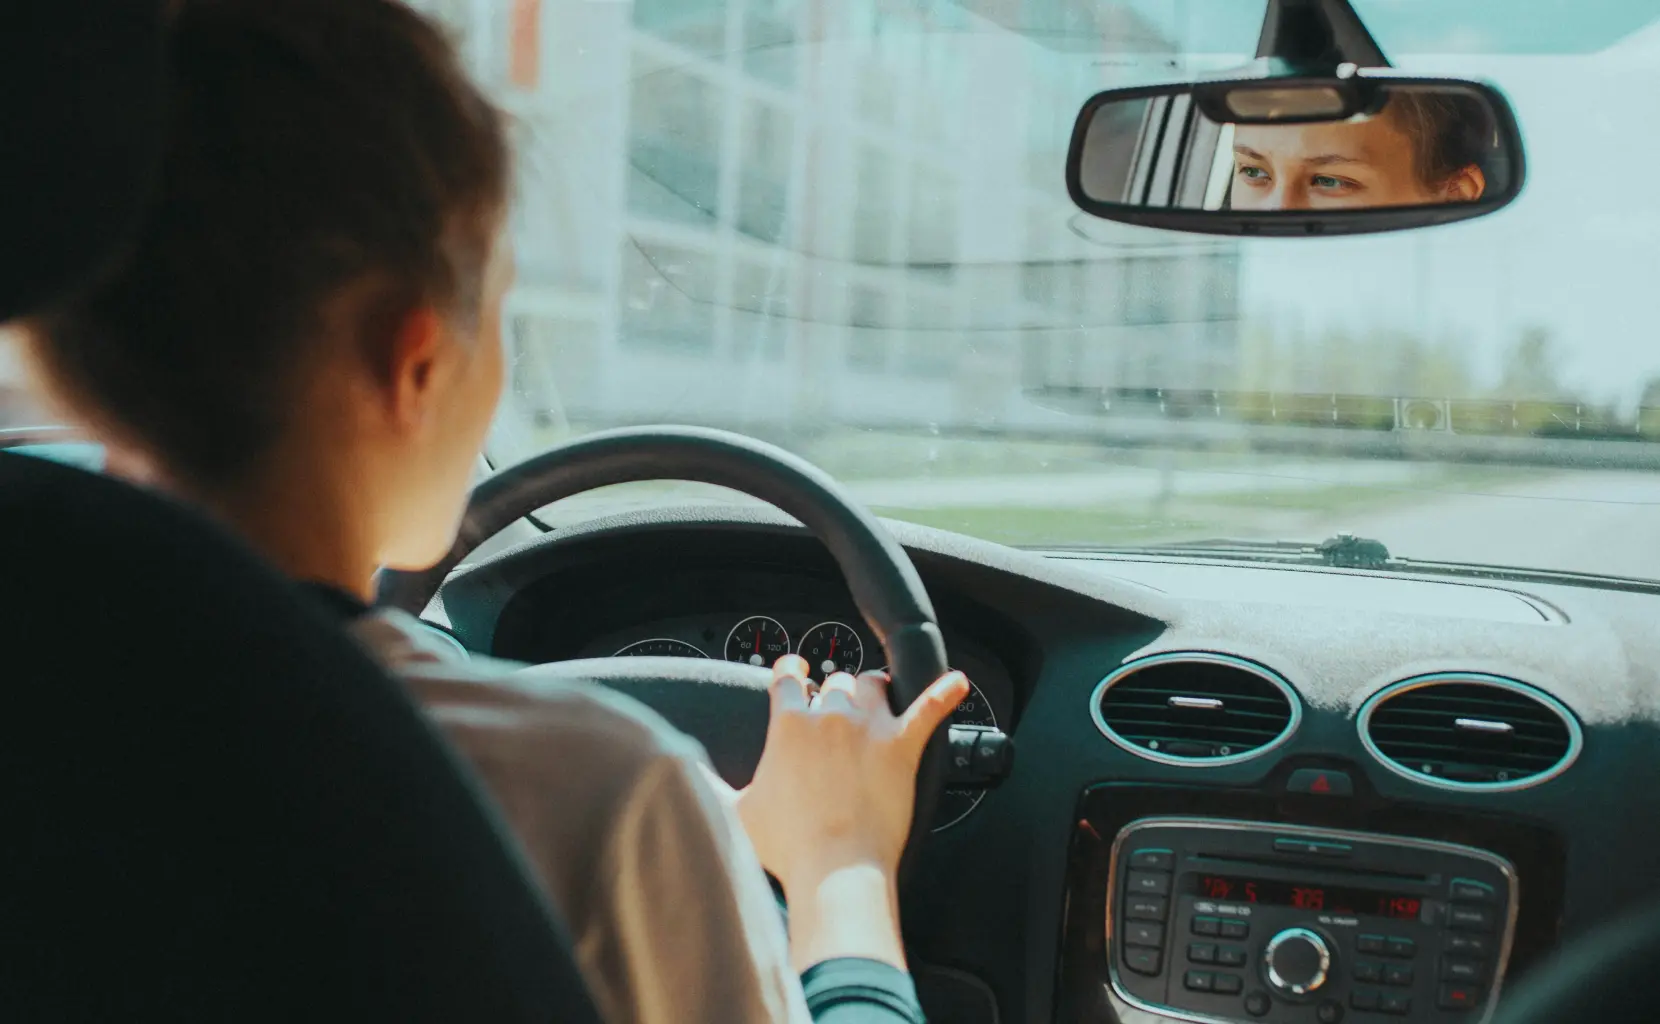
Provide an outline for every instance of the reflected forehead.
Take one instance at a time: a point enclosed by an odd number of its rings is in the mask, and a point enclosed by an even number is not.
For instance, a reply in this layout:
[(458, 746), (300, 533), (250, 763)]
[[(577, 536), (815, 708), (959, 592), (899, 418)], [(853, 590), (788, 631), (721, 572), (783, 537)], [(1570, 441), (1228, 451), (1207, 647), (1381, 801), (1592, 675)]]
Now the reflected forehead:
[(1374, 117), (1363, 121), (1297, 125), (1239, 125), (1235, 127), (1234, 148), (1239, 155), (1262, 160), (1291, 160), (1314, 163), (1378, 163), (1388, 159), (1392, 153), (1407, 145), (1407, 139), (1384, 118)]

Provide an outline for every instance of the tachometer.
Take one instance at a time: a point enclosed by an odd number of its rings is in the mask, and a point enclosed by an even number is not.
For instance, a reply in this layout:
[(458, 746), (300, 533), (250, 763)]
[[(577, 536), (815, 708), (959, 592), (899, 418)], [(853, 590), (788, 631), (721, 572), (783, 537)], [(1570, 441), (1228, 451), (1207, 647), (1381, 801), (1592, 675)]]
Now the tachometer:
[(777, 659), (791, 652), (791, 643), (788, 633), (780, 623), (768, 616), (752, 616), (741, 621), (731, 630), (725, 645), (725, 660), (760, 666), (771, 666)]
[(636, 656), (673, 657), (707, 659), (708, 655), (694, 645), (678, 640), (666, 638), (653, 638), (634, 642), (617, 651), (614, 657)]
[(809, 663), (812, 678), (821, 681), (837, 671), (857, 674), (862, 666), (863, 658), (862, 642), (855, 631), (843, 623), (831, 621), (814, 626), (802, 636), (797, 653)]

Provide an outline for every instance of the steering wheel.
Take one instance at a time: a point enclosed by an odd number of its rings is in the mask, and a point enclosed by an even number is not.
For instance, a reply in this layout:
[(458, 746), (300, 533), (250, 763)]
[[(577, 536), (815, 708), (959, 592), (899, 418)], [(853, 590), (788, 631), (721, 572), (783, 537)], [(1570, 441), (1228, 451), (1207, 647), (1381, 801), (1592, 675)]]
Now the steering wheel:
[[(455, 543), (443, 561), (422, 573), (383, 572), (378, 602), (418, 615), (434, 597), (449, 572), (479, 545), (517, 520), (555, 501), (605, 485), (650, 480), (681, 480), (725, 486), (770, 503), (802, 523), (826, 545), (845, 578), (857, 608), (887, 654), (891, 680), (889, 695), (896, 712), (908, 706), (948, 668), (943, 640), (930, 599), (906, 553), (829, 475), (785, 450), (741, 435), (710, 429), (668, 426), (620, 429), (592, 434), (556, 447), (488, 478), (474, 490)], [(521, 671), (520, 678), (595, 681), (633, 695), (703, 742), (718, 770), (731, 781), (758, 760), (766, 725), (770, 669), (712, 660), (634, 657), (554, 662)], [(946, 729), (942, 726), (928, 742), (919, 767), (912, 825), (901, 871), (907, 871), (927, 834), (946, 775)], [(759, 730), (732, 727), (747, 720), (759, 724)]]
[(1660, 905), (1651, 904), (1595, 930), (1565, 948), (1534, 970), (1502, 1000), (1492, 1024), (1558, 1024), (1563, 1021), (1594, 1021), (1598, 1024), (1645, 1024), (1656, 1019), (1655, 972), (1660, 963)]

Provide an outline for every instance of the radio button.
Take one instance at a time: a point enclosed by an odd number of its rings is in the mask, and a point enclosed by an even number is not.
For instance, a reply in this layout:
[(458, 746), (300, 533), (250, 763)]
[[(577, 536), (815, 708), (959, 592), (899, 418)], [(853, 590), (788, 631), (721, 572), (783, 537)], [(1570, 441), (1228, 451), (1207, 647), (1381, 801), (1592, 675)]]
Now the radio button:
[(1249, 936), (1249, 922), (1235, 919), (1223, 919), (1220, 923), (1220, 937), (1235, 939), (1242, 939)]
[(1344, 1012), (1342, 1004), (1334, 1001), (1327, 1001), (1320, 1004), (1316, 1013), (1316, 1018), (1319, 1024), (1338, 1024), (1343, 1020)]
[(1452, 900), (1467, 902), (1494, 902), (1496, 893), (1492, 887), (1482, 882), (1459, 878), (1454, 878), (1449, 884), (1449, 895)]
[(1213, 991), (1215, 977), (1211, 972), (1197, 971), (1188, 971), (1184, 976), (1183, 983), (1186, 988), (1193, 991), (1208, 992)]
[(1171, 875), (1165, 872), (1152, 872), (1130, 871), (1127, 877), (1126, 887), (1129, 894), (1165, 896), (1170, 893)]
[(1449, 927), (1458, 930), (1487, 932), (1492, 930), (1495, 919), (1492, 909), (1486, 907), (1454, 904), (1449, 909), (1447, 922)]
[(1465, 954), (1478, 957), (1483, 957), (1489, 952), (1490, 942), (1487, 938), (1478, 935), (1455, 933), (1447, 933), (1445, 937), (1445, 948), (1447, 952)]
[(1217, 948), (1217, 963), (1223, 966), (1236, 967), (1243, 967), (1247, 960), (1246, 949), (1236, 946), (1222, 945)]
[(1160, 951), (1153, 949), (1125, 947), (1124, 952), (1124, 960), (1127, 967), (1134, 972), (1145, 975), (1158, 975), (1161, 965), (1161, 955)]
[(1243, 979), (1237, 975), (1225, 973), (1217, 973), (1214, 977), (1214, 984), (1213, 991), (1219, 994), (1232, 995), (1240, 993), (1243, 988)]
[(1450, 1010), (1466, 1010), (1478, 1006), (1481, 1000), (1480, 994), (1474, 986), (1457, 984), (1447, 984), (1441, 986), (1438, 992), (1438, 1008)]
[(1404, 959), (1411, 959), (1416, 954), (1416, 944), (1412, 939), (1401, 937), (1389, 937), (1387, 941), (1387, 952), (1389, 956)]
[(1385, 936), (1369, 934), (1360, 934), (1357, 939), (1357, 948), (1360, 953), (1384, 954), (1386, 946)]
[(1174, 867), (1174, 852), (1167, 849), (1144, 849), (1132, 852), (1129, 857), (1129, 867), (1133, 869), (1168, 871)]
[(1411, 1007), (1410, 997), (1404, 994), (1384, 993), (1379, 996), (1378, 1008), (1382, 1013), (1404, 1016), (1410, 1013)]
[(1217, 948), (1215, 944), (1205, 943), (1193, 943), (1188, 946), (1187, 954), (1188, 960), (1195, 963), (1210, 964), (1217, 962)]
[(1413, 970), (1411, 964), (1390, 964), (1385, 966), (1384, 973), (1384, 982), (1388, 985), (1398, 987), (1410, 987), (1413, 983)]
[(1262, 953), (1262, 964), (1270, 987), (1295, 996), (1303, 996), (1318, 991), (1327, 981), (1333, 966), (1331, 949), (1321, 935), (1307, 928), (1293, 927), (1282, 930), (1269, 940)]
[(1165, 897), (1155, 896), (1131, 896), (1125, 899), (1125, 917), (1131, 920), (1163, 921), (1167, 913), (1167, 901)]
[(1368, 989), (1356, 989), (1350, 995), (1350, 1005), (1353, 1009), (1365, 1011), (1377, 1010), (1380, 996), (1377, 991)]
[(1125, 928), (1125, 945), (1155, 948), (1162, 948), (1164, 937), (1164, 928), (1162, 924), (1147, 922), (1129, 922)]
[(1441, 980), (1474, 984), (1480, 983), (1485, 973), (1485, 965), (1480, 961), (1463, 959), (1444, 955), (1441, 959)]
[(1272, 1008), (1272, 1000), (1265, 992), (1255, 991), (1245, 996), (1244, 1007), (1247, 1013), (1254, 1017), (1262, 1017), (1268, 1014)]
[(1203, 916), (1197, 916), (1192, 919), (1191, 928), (1193, 934), (1204, 936), (1218, 936), (1220, 932), (1221, 920), (1215, 917)]
[(1376, 983), (1381, 981), (1383, 976), (1383, 965), (1374, 961), (1356, 961), (1353, 970), (1354, 981), (1369, 983)]

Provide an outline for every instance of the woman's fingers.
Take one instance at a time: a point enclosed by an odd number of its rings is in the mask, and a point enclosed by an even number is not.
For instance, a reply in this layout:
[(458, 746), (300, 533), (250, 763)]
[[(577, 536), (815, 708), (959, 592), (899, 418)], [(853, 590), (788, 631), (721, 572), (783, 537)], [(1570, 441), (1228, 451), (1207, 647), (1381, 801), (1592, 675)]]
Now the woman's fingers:
[(796, 655), (784, 655), (774, 664), (771, 691), (772, 710), (775, 715), (782, 711), (805, 711), (810, 707), (811, 697), (807, 676), (809, 668), (805, 660)]
[(960, 671), (951, 671), (932, 683), (900, 717), (900, 731), (919, 753), (935, 730), (948, 719), (959, 703), (968, 695), (970, 688), (968, 679)]

